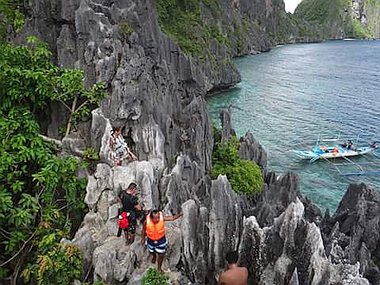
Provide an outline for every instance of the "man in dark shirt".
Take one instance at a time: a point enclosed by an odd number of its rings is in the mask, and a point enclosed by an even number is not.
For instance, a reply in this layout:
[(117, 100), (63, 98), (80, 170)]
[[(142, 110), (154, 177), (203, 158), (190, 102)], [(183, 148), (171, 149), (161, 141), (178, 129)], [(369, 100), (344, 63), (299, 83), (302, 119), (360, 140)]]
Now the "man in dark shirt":
[(127, 212), (128, 214), (129, 225), (124, 231), (126, 239), (126, 245), (130, 244), (134, 242), (135, 235), (137, 223), (137, 211), (142, 211), (142, 209), (138, 202), (138, 198), (135, 196), (137, 191), (137, 184), (132, 182), (129, 185), (127, 189), (121, 191), (118, 197), (119, 202), (121, 202), (122, 206), (121, 212)]

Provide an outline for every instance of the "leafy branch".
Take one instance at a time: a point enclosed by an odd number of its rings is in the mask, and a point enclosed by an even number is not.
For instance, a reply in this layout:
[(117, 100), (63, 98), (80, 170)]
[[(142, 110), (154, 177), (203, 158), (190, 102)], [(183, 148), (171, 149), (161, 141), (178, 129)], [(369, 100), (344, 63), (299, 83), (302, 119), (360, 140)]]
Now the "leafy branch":
[(11, 280), (12, 284), (18, 284), (20, 271), (26, 284), (71, 284), (72, 280), (80, 276), (82, 267), (80, 250), (72, 245), (64, 245), (59, 242), (63, 237), (70, 238), (73, 230), (71, 217), (85, 209), (84, 198), (86, 181), (77, 177), (76, 172), (85, 166), (74, 157), (58, 157), (55, 150), (51, 148), (51, 143), (61, 147), (61, 141), (46, 137), (41, 133), (36, 114), (41, 113), (48, 104), (59, 100), (73, 109), (68, 122), (68, 133), (76, 122), (73, 117), (80, 116), (85, 108), (93, 108), (102, 96), (102, 84), (97, 84), (88, 91), (83, 84), (83, 72), (76, 70), (66, 70), (55, 67), (51, 61), (51, 54), (46, 45), (35, 38), (29, 38), (27, 46), (0, 45), (0, 130), (0, 207), (0, 252), (0, 279), (5, 278)]

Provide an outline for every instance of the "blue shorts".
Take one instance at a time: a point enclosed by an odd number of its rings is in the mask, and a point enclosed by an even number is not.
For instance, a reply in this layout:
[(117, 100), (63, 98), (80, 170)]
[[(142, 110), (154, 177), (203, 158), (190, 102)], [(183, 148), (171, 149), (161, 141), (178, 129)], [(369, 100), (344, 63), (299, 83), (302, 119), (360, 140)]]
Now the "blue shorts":
[(165, 236), (160, 239), (156, 241), (147, 238), (147, 247), (149, 252), (154, 253), (162, 254), (166, 252), (167, 247), (168, 243)]

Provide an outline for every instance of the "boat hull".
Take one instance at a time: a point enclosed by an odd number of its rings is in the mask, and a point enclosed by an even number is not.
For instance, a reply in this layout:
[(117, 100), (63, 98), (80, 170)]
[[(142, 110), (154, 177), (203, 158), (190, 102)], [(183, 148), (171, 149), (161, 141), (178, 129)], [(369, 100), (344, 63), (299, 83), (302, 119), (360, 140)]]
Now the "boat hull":
[(309, 160), (311, 159), (315, 160), (320, 158), (329, 159), (338, 158), (351, 157), (363, 155), (367, 154), (375, 150), (375, 148), (369, 147), (361, 147), (356, 149), (338, 148), (337, 147), (337, 151), (334, 151), (334, 148), (330, 148), (323, 151), (320, 147), (316, 147), (318, 148), (314, 148), (312, 151), (298, 150), (293, 150), (294, 153), (300, 158), (305, 160)]

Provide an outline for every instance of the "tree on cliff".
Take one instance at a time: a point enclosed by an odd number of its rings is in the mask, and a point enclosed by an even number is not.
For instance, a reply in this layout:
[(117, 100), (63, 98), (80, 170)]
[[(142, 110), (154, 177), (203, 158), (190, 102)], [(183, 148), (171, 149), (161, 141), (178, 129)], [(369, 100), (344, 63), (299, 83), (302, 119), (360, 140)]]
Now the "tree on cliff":
[[(72, 215), (84, 209), (83, 197), (86, 181), (77, 178), (77, 170), (85, 165), (75, 157), (57, 157), (55, 148), (41, 137), (38, 123), (35, 116), (52, 101), (59, 100), (66, 102), (79, 101), (83, 103), (94, 98), (100, 98), (98, 84), (90, 92), (83, 87), (83, 72), (58, 68), (51, 61), (51, 54), (43, 43), (34, 38), (30, 38), (27, 46), (14, 46), (10, 44), (0, 45), (0, 162), (0, 280), (6, 280), (12, 284), (18, 284), (21, 275), (26, 284), (69, 284), (75, 278), (79, 278), (82, 268), (80, 250), (72, 245), (64, 245), (59, 242), (64, 237), (69, 237), (72, 231)], [(75, 118), (70, 118), (70, 123)]]
[(214, 127), (213, 129), (214, 135), (214, 144), (212, 158), (212, 177), (216, 178), (220, 175), (226, 175), (230, 183), (233, 190), (241, 194), (252, 194), (259, 193), (263, 187), (263, 178), (260, 167), (254, 162), (240, 159), (238, 152), (239, 146), (239, 142), (235, 135), (227, 142), (221, 142), (221, 131)]

